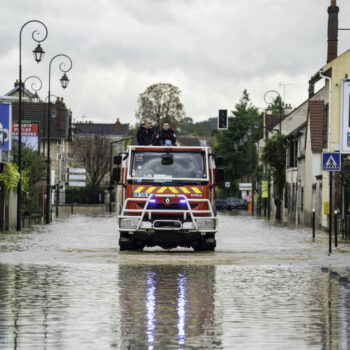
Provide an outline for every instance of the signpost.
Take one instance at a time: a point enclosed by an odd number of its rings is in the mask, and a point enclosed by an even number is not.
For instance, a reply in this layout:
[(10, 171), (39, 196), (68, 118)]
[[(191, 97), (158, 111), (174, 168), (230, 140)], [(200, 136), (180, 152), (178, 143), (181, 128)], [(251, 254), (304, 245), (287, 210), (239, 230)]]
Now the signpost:
[(328, 171), (330, 172), (329, 177), (329, 255), (332, 251), (331, 243), (332, 227), (332, 185), (333, 171), (341, 171), (341, 154), (336, 152), (330, 153), (332, 152), (322, 153), (322, 170), (324, 171)]
[[(38, 152), (40, 151), (39, 148), (40, 143), (39, 142), (39, 123), (37, 122), (30, 122), (22, 121), (21, 133), (22, 135), (22, 144), (26, 144), (26, 147), (30, 148)], [(17, 122), (12, 124), (12, 134), (14, 139), (18, 140), (19, 138), (19, 125)]]
[(341, 153), (346, 154), (350, 154), (350, 81), (347, 79), (343, 79), (341, 85), (341, 107), (340, 130), (340, 147)]
[(341, 171), (341, 154), (339, 153), (334, 152), (332, 153), (323, 153), (322, 156), (322, 165), (323, 171)]
[(69, 168), (68, 171), (68, 186), (75, 187), (85, 187), (86, 185), (86, 169), (84, 168)]
[[(74, 168), (72, 167), (68, 169), (68, 186), (73, 187), (85, 187), (86, 185), (86, 168)], [(74, 205), (73, 200), (73, 196), (72, 194), (71, 201), (71, 212), (73, 215), (73, 207)]]
[(12, 114), (11, 105), (9, 104), (0, 103), (0, 162), (8, 162), (10, 157), (9, 154), (11, 151), (11, 131), (10, 133), (12, 122)]

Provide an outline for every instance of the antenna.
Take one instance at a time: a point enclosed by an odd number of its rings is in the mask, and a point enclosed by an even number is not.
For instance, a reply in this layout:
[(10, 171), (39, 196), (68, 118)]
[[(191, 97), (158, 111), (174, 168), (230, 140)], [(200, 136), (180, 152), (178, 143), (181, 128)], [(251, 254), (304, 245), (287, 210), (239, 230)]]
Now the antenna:
[(288, 86), (295, 85), (291, 83), (279, 83), (279, 86), (282, 87), (283, 87), (283, 100), (285, 104), (286, 100), (285, 97), (286, 93), (286, 87)]

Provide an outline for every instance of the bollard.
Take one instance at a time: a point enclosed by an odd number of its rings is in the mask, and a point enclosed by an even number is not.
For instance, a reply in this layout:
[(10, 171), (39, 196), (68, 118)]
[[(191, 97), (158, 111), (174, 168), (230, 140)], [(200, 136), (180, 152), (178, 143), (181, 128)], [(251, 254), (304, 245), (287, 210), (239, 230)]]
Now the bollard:
[(338, 245), (338, 236), (337, 238), (338, 234), (338, 212), (336, 209), (334, 212), (334, 233), (335, 243), (335, 247), (339, 246)]
[(312, 235), (314, 241), (315, 239), (315, 210), (313, 207), (312, 212)]

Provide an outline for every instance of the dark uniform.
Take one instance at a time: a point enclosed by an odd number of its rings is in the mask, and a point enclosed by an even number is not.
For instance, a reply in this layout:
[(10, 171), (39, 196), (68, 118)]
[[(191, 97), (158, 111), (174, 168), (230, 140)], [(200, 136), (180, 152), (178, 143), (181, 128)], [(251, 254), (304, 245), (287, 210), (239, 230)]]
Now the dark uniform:
[(160, 145), (162, 146), (166, 144), (166, 140), (170, 140), (173, 146), (176, 146), (176, 135), (174, 130), (169, 128), (168, 130), (161, 129), (160, 132), (157, 133), (155, 139), (155, 145)]
[(139, 129), (137, 133), (137, 139), (138, 145), (152, 145), (154, 140), (154, 131), (153, 127), (148, 128), (145, 128), (144, 124), (141, 124)]

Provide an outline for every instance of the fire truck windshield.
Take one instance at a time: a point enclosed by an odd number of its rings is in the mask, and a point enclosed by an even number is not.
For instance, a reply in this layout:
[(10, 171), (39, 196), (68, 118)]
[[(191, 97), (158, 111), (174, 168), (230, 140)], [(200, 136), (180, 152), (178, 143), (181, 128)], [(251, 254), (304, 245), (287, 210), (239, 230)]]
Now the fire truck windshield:
[(131, 161), (130, 177), (136, 179), (143, 179), (150, 180), (154, 182), (163, 182), (170, 179), (175, 180), (188, 179), (203, 180), (207, 178), (204, 152), (171, 152), (173, 162), (166, 164), (162, 161), (162, 154), (164, 157), (165, 152), (133, 152), (133, 153)]

